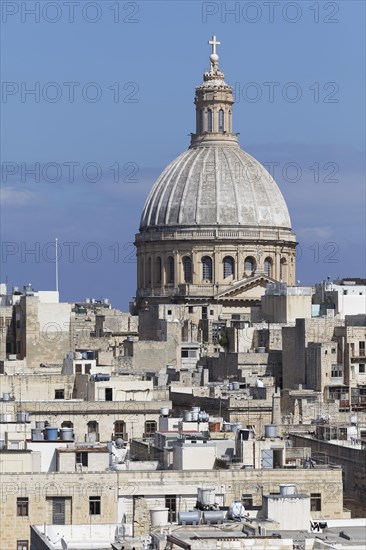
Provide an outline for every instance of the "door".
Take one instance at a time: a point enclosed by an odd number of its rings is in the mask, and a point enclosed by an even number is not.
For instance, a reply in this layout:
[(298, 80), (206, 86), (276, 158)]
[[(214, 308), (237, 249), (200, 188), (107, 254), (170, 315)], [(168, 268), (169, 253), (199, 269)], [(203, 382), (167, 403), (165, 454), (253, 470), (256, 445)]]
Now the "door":
[(262, 450), (262, 468), (273, 468), (273, 450), (271, 449), (266, 449)]
[(65, 515), (65, 498), (53, 498), (52, 501), (52, 523), (54, 524), (61, 525), (65, 525), (66, 516)]

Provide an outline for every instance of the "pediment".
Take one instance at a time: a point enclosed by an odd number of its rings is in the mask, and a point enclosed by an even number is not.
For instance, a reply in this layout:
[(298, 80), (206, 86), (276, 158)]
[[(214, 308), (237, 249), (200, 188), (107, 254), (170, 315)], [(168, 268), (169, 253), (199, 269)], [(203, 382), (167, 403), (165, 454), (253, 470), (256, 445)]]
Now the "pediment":
[(264, 294), (265, 289), (268, 283), (275, 283), (276, 281), (272, 278), (264, 274), (259, 274), (252, 277), (248, 277), (238, 281), (230, 287), (219, 293), (217, 296), (218, 299), (222, 298), (249, 299), (257, 299)]

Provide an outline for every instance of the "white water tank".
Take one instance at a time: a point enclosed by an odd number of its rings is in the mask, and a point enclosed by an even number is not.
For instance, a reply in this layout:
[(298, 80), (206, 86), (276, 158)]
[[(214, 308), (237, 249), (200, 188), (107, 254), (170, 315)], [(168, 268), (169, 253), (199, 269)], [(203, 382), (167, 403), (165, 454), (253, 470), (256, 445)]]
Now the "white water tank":
[(291, 496), (296, 495), (297, 492), (295, 484), (289, 484), (291, 483), (287, 484), (281, 484), (279, 485), (280, 495), (285, 497), (286, 496)]
[(213, 487), (210, 487), (206, 488), (198, 488), (197, 491), (197, 500), (201, 505), (206, 506), (213, 506), (215, 503), (215, 488)]
[(169, 509), (164, 507), (160, 507), (162, 508), (158, 508), (150, 509), (151, 528), (152, 527), (162, 526), (168, 524), (168, 513)]
[(169, 415), (169, 408), (167, 407), (162, 407), (160, 410), (160, 415), (165, 417)]
[(244, 506), (240, 500), (235, 500), (230, 504), (229, 509), (229, 515), (233, 518), (239, 518), (244, 517), (245, 513), (245, 508)]
[(265, 426), (264, 424), (265, 436), (267, 438), (275, 438), (277, 435), (277, 426), (273, 424), (266, 424)]

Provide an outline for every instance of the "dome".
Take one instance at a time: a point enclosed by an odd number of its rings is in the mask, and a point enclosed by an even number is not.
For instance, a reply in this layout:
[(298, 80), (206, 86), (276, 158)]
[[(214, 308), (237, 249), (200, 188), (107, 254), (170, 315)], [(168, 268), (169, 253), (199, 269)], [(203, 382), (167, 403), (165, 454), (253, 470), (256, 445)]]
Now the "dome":
[(215, 142), (208, 140), (201, 145), (193, 146), (170, 163), (160, 176), (153, 187), (147, 200), (141, 218), (140, 231), (188, 228), (199, 226), (251, 227), (256, 228), (268, 227), (290, 229), (291, 223), (287, 206), (280, 190), (274, 180), (265, 168), (250, 155), (242, 150), (237, 143)]

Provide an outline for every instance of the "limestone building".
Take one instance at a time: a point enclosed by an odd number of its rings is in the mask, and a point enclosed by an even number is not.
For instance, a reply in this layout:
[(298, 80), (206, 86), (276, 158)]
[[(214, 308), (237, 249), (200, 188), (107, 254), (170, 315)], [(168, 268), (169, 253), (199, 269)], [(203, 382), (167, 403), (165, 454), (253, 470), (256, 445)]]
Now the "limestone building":
[(147, 199), (142, 213), (139, 232), (136, 236), (138, 274), (136, 303), (138, 307), (145, 303), (180, 302), (198, 303), (215, 301), (229, 306), (238, 303), (243, 307), (260, 298), (268, 282), (282, 281), (289, 285), (295, 285), (295, 254), (296, 240), (285, 201), (276, 183), (260, 163), (240, 148), (237, 135), (233, 130), (233, 89), (224, 81), (224, 74), (220, 71), (216, 47), (219, 43), (214, 36), (211, 42), (210, 70), (204, 73), (204, 80), (195, 91), (196, 131), (192, 134), (189, 148), (168, 165), (156, 182)]

